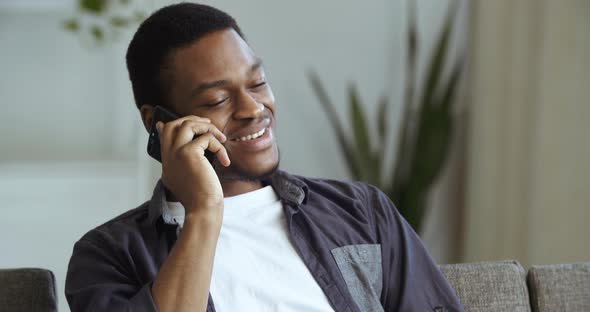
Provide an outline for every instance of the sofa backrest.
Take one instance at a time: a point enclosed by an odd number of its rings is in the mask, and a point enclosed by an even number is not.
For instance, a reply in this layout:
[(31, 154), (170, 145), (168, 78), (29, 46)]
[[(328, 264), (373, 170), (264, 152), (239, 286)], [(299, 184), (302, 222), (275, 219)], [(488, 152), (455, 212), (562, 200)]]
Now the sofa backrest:
[(441, 270), (445, 275), (458, 296), (466, 311), (479, 312), (527, 312), (531, 311), (525, 276), (525, 271), (519, 263), (515, 261), (498, 261), (494, 262), (487, 262), (441, 265)]
[(0, 269), (0, 311), (23, 312), (52, 312), (57, 311), (57, 296), (54, 276), (52, 272), (44, 269)]
[(533, 311), (538, 312), (548, 312), (557, 311), (561, 312), (578, 311), (590, 311), (590, 263), (579, 263), (577, 264), (567, 264), (532, 266), (527, 275), (527, 280), (531, 297), (531, 303)]

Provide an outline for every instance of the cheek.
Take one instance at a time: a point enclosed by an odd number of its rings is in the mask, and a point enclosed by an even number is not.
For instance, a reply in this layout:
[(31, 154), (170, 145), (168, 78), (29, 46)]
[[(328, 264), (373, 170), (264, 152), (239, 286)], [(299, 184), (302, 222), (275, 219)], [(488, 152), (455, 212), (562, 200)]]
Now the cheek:
[(261, 101), (274, 115), (275, 111), (275, 97), (269, 85), (266, 93), (265, 91), (264, 97)]
[(227, 112), (220, 110), (212, 111), (214, 110), (195, 110), (190, 113), (193, 115), (204, 118), (208, 118), (211, 122), (211, 123), (217, 127), (220, 131), (225, 133), (224, 130), (229, 120)]
[(209, 118), (214, 125), (223, 133), (225, 134), (226, 132), (225, 130), (227, 127), (231, 118), (231, 114), (227, 113), (228, 112), (223, 113), (219, 112), (219, 113), (208, 114), (210, 115), (205, 118)]

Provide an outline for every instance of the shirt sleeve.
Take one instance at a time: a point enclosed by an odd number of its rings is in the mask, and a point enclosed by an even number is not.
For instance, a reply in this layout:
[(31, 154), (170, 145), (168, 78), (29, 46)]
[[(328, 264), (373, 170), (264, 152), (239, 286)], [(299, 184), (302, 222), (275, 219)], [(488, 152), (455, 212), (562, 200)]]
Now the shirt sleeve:
[(116, 253), (109, 249), (107, 244), (99, 244), (100, 240), (92, 240), (88, 238), (83, 238), (75, 244), (70, 261), (66, 278), (65, 295), (72, 312), (85, 311), (158, 311), (151, 295), (151, 282), (140, 285), (132, 279), (132, 268), (126, 267), (120, 259), (116, 259)]
[(397, 210), (394, 205), (386, 195), (376, 188), (372, 188), (370, 197), (375, 214), (375, 220), (377, 236), (382, 246), (383, 276), (383, 290), (381, 298), (385, 311), (464, 311), (454, 291), (427, 250), (418, 236)]

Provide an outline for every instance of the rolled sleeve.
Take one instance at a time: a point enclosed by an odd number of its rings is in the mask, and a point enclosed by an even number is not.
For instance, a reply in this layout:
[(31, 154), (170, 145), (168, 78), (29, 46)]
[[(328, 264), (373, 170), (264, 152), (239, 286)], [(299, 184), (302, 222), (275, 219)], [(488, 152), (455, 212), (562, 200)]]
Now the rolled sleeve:
[(134, 278), (134, 268), (127, 263), (125, 254), (117, 250), (105, 240), (95, 238), (85, 237), (75, 244), (68, 268), (66, 279), (65, 292), (68, 303), (72, 312), (85, 311), (157, 311), (151, 292), (152, 281), (141, 283)]

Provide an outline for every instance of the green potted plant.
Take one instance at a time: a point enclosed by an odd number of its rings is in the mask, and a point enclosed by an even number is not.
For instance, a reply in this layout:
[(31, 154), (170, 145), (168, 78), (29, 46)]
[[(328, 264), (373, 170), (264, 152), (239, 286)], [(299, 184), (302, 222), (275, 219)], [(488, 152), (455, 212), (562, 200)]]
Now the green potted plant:
[[(427, 203), (426, 199), (433, 184), (441, 172), (448, 154), (453, 134), (453, 114), (452, 109), (458, 82), (462, 72), (463, 65), (461, 61), (456, 61), (448, 78), (443, 75), (448, 56), (449, 42), (453, 27), (454, 13), (458, 7), (455, 0), (445, 19), (442, 30), (430, 55), (425, 81), (421, 88), (416, 88), (416, 57), (418, 52), (417, 29), (415, 2), (410, 0), (407, 39), (407, 75), (403, 107), (404, 115), (402, 123), (398, 131), (398, 141), (395, 151), (396, 157), (392, 172), (386, 171), (389, 159), (385, 159), (387, 134), (390, 126), (388, 118), (389, 102), (385, 96), (379, 100), (376, 122), (370, 123), (365, 114), (357, 88), (353, 83), (348, 88), (349, 121), (352, 134), (347, 131), (338, 117), (335, 107), (326, 92), (317, 74), (311, 72), (309, 78), (313, 89), (326, 113), (333, 128), (342, 153), (352, 178), (373, 184), (385, 192), (396, 205), (400, 212), (415, 230), (419, 233)], [(369, 124), (375, 124), (378, 136), (373, 139), (369, 134)]]

